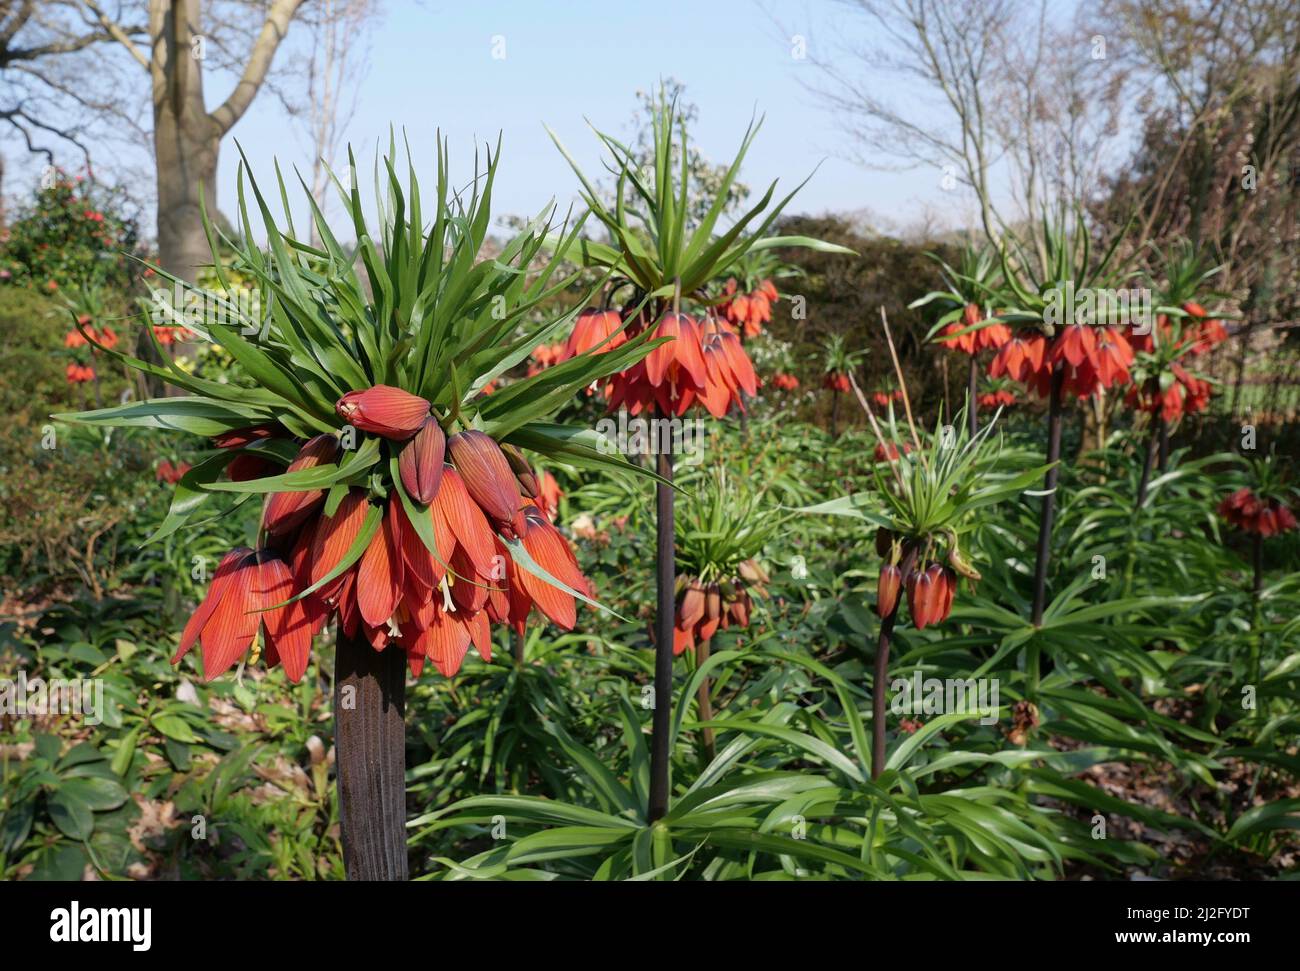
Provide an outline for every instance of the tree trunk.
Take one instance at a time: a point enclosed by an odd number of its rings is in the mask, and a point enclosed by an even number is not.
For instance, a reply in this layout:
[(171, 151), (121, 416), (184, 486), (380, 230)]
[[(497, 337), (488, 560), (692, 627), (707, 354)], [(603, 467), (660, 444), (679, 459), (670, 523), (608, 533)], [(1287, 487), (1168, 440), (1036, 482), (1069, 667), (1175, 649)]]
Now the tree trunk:
[(202, 224), (202, 206), (214, 219), (217, 212), (216, 180), (220, 135), (206, 114), (180, 119), (165, 104), (164, 109), (156, 115), (154, 140), (157, 165), (157, 225), (160, 265), (169, 273), (190, 283), (197, 282), (200, 268), (213, 262)]
[(199, 266), (212, 261), (201, 222), (200, 194), (201, 190), (209, 213), (216, 213), (216, 176), (219, 147), (224, 128), (209, 114), (204, 100), (203, 67), (208, 40), (200, 33), (202, 21), (199, 0), (154, 1), (150, 6), (152, 104), (157, 192), (157, 223), (160, 266), (185, 282), (197, 282)]
[(337, 637), (334, 703), (339, 811), (345, 868), (348, 880), (405, 881), (409, 876), (406, 846), (405, 755), (404, 715), (406, 674), (406, 654), (395, 646), (378, 652), (362, 637), (348, 639), (340, 630)]

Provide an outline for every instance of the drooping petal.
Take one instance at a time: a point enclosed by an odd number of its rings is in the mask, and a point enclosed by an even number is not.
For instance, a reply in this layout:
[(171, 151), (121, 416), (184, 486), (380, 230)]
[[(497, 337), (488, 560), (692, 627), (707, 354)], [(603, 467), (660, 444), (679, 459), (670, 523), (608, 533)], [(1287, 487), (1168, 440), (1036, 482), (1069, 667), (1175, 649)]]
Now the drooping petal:
[(210, 681), (230, 668), (250, 647), (261, 620), (257, 611), (262, 605), (256, 556), (252, 550), (246, 550), (236, 563), (226, 584), (220, 603), (203, 629), (201, 636), (204, 681)]
[(425, 655), (438, 669), (445, 676), (449, 677), (458, 672), (471, 640), (470, 631), (454, 615), (437, 608), (426, 630), (424, 641)]
[(182, 633), (177, 652), (172, 659), (173, 664), (177, 663), (189, 652), (221, 601), (230, 578), (245, 556), (252, 551), (246, 547), (239, 547), (228, 552), (219, 563), (210, 583), (205, 597), (187, 623)]
[[(357, 601), (363, 619), (372, 627), (384, 625), (393, 613), (401, 594), (401, 555), (390, 525), (393, 516), (386, 514), (383, 526), (375, 532), (359, 562), (357, 574)], [(390, 506), (398, 501), (395, 496), (390, 502)]]
[[(460, 545), (464, 547), (475, 567), (485, 575), (489, 573), (494, 549), (493, 533), (480, 507), (471, 498), (460, 475), (454, 467), (448, 466), (444, 471), (443, 483), (431, 507), (436, 531), (441, 520)], [(439, 550), (443, 549), (443, 536), (438, 538)]]
[[(324, 490), (311, 490), (273, 493), (267, 499), (264, 510), (263, 523), (268, 532), (281, 534), (290, 531), (306, 520), (324, 500)], [(286, 473), (293, 472), (334, 462), (338, 452), (338, 440), (333, 434), (323, 434), (310, 439), (301, 449), (287, 468)]]
[[(586, 580), (575, 568), (566, 552), (567, 542), (548, 522), (537, 516), (529, 516), (522, 542), (530, 557), (544, 570), (556, 579), (574, 589), (582, 590)], [(543, 614), (556, 625), (567, 630), (572, 629), (576, 621), (576, 608), (573, 596), (521, 567), (518, 576), (528, 594)]]
[(360, 532), (368, 511), (368, 505), (365, 492), (358, 488), (352, 488), (340, 503), (333, 516), (322, 516), (315, 531), (311, 556), (311, 583), (315, 584), (335, 569), (343, 559)]

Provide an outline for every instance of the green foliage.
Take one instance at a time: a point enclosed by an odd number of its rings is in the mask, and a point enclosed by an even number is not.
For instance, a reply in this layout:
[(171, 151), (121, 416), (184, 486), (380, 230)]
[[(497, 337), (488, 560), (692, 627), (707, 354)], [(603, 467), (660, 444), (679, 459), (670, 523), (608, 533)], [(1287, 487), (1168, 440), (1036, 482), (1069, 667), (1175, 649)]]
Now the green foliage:
[(582, 183), (582, 199), (609, 234), (612, 246), (584, 239), (577, 249), (586, 265), (600, 267), (632, 282), (641, 293), (664, 301), (678, 291), (689, 296), (726, 272), (749, 251), (783, 246), (846, 253), (845, 248), (808, 237), (770, 237), (766, 232), (804, 182), (773, 205), (777, 182), (772, 183), (757, 204), (715, 235), (720, 220), (730, 203), (730, 189), (762, 121), (751, 122), (735, 158), (719, 181), (706, 211), (697, 218), (693, 213), (689, 144), (685, 118), (678, 112), (676, 100), (661, 96), (653, 111), (651, 164), (644, 167), (636, 152), (609, 135), (595, 132), (613, 159), (610, 169), (618, 174), (613, 205), (608, 205), (552, 132), (552, 138)]
[(134, 216), (126, 213), (127, 203), (121, 192), (81, 177), (54, 170), (48, 182), (38, 186), (29, 205), (21, 209), (0, 240), (0, 283), (24, 286), (50, 294), (105, 287), (124, 291), (137, 274), (129, 258), (138, 248), (138, 231)]

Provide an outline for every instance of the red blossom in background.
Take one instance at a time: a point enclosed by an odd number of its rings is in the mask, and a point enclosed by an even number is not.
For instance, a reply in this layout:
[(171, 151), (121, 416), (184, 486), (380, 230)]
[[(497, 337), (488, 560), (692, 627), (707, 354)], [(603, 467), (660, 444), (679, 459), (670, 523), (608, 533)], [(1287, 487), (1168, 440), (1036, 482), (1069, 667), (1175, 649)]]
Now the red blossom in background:
[(994, 323), (975, 330), (970, 330), (963, 334), (959, 332), (982, 322), (985, 318), (977, 304), (965, 304), (962, 320), (947, 324), (940, 332), (941, 336), (940, 343), (949, 348), (970, 355), (974, 355), (985, 349), (998, 349), (1011, 339), (1011, 330), (1004, 323)]
[[(886, 461), (893, 462), (897, 461), (900, 456), (899, 447), (893, 443), (878, 442), (873, 451), (873, 461), (877, 463)], [(912, 451), (911, 445), (903, 442), (902, 453), (906, 454)]]
[(1016, 398), (1014, 393), (1008, 390), (1003, 389), (982, 394), (978, 397), (978, 404), (982, 407), (987, 407), (1010, 406), (1016, 403)]
[(1193, 375), (1180, 365), (1174, 363), (1171, 368), (1174, 379), (1164, 391), (1135, 386), (1128, 388), (1125, 399), (1128, 406), (1153, 414), (1158, 414), (1167, 422), (1173, 422), (1184, 415), (1198, 413), (1208, 406), (1212, 391), (1210, 383)]
[(847, 393), (851, 388), (850, 382), (847, 374), (832, 371), (827, 373), (824, 377), (823, 382), (823, 388), (840, 393)]
[(1120, 328), (1071, 324), (1060, 328), (1050, 340), (1037, 330), (1021, 331), (999, 348), (989, 368), (989, 376), (993, 378), (1007, 377), (1026, 385), (1041, 397), (1049, 397), (1053, 372), (1059, 364), (1064, 373), (1063, 392), (1081, 399), (1094, 395), (1098, 390), (1128, 383), (1135, 352)]
[(527, 376), (533, 376), (566, 359), (565, 353), (566, 349), (564, 343), (540, 344), (532, 351), (527, 371)]
[(1187, 301), (1181, 307), (1194, 321), (1184, 327), (1184, 333), (1191, 341), (1190, 353), (1198, 355), (1208, 352), (1228, 338), (1228, 333), (1221, 320), (1209, 317), (1207, 311), (1199, 304), (1193, 301)]
[(1289, 506), (1276, 498), (1265, 498), (1257, 496), (1250, 488), (1241, 488), (1226, 498), (1218, 505), (1218, 513), (1229, 523), (1246, 532), (1266, 537), (1296, 529), (1297, 520)]
[(158, 463), (156, 470), (157, 481), (173, 484), (178, 483), (181, 479), (192, 467), (188, 462), (181, 462), (174, 465), (168, 460), (164, 460)]
[(580, 312), (575, 319), (574, 327), (557, 362), (569, 359), (597, 348), (602, 352), (613, 350), (627, 342), (628, 336), (622, 329), (622, 319), (616, 311), (587, 308)]
[[(744, 411), (743, 394), (756, 395), (759, 381), (738, 337), (724, 321), (710, 315), (698, 320), (689, 314), (666, 312), (652, 330), (652, 339), (669, 338), (641, 361), (611, 377), (605, 389), (611, 411), (624, 406), (634, 415), (657, 406), (664, 414), (682, 416), (693, 404), (701, 404), (716, 418), (724, 417), (733, 405)], [(608, 351), (645, 330), (642, 319), (634, 320), (627, 333), (615, 333), (623, 321), (612, 311), (585, 311), (580, 314), (564, 351), (567, 355), (598, 347), (597, 353)], [(600, 343), (614, 334), (602, 347)]]
[(563, 495), (555, 478), (548, 472), (543, 470), (538, 476), (538, 494), (535, 501), (538, 507), (544, 514), (550, 522), (554, 522), (558, 513), (559, 503)]
[(784, 371), (779, 371), (774, 373), (770, 381), (773, 387), (779, 390), (788, 391), (798, 390), (800, 383), (797, 377)]
[(738, 282), (730, 277), (722, 290), (727, 299), (717, 307), (717, 311), (727, 321), (738, 328), (744, 337), (757, 337), (762, 331), (763, 325), (771, 321), (771, 308), (780, 298), (772, 279), (764, 279), (753, 291), (738, 293)]
[(753, 595), (764, 596), (770, 577), (755, 560), (747, 560), (739, 566), (739, 576), (720, 582), (701, 582), (698, 577), (683, 576), (676, 602), (674, 625), (673, 654), (677, 656), (699, 644), (707, 643), (719, 629), (748, 627), (753, 608)]
[(93, 367), (71, 363), (66, 366), (65, 376), (68, 383), (75, 384), (85, 383), (95, 380), (96, 373)]

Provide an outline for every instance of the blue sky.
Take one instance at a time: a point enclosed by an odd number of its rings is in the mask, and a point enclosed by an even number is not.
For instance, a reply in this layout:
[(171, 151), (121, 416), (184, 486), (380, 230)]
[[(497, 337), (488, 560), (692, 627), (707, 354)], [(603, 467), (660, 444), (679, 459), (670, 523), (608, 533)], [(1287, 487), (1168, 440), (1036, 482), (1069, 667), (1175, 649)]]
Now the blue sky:
[[(513, 0), (474, 3), (389, 0), (383, 21), (372, 35), (370, 61), (348, 137), (368, 166), (377, 138), (386, 141), (389, 123), (406, 129), (419, 162), (431, 165), (434, 130), (439, 127), (451, 138), (453, 175), (470, 176), (475, 142), (504, 137), (495, 211), (532, 215), (552, 195), (563, 205), (575, 196), (576, 180), (545, 132), (543, 122), (553, 128), (590, 176), (599, 170), (597, 143), (583, 119), (620, 136), (630, 133), (637, 91), (670, 76), (682, 80), (701, 114), (692, 136), (714, 162), (730, 160), (755, 109), (767, 117), (744, 166), (742, 178), (754, 190), (776, 179), (790, 188), (821, 163), (817, 173), (788, 209), (794, 213), (866, 209), (901, 224), (915, 218), (926, 204), (951, 207), (956, 201), (939, 187), (940, 173), (930, 170), (897, 173), (865, 170), (846, 160), (851, 142), (800, 81), (814, 81), (814, 65), (793, 56), (791, 34), (800, 33), (814, 52), (834, 38), (842, 25), (862, 26), (835, 3), (783, 3), (776, 8), (780, 26), (752, 0), (661, 0), (655, 3)], [(291, 134), (276, 99), (262, 96), (232, 133), (247, 148), (256, 173), (270, 172), (271, 156), (306, 167), (310, 154), (306, 137)], [(223, 149), (219, 190), (225, 210), (233, 203), (236, 153), (230, 142)], [(505, 58), (492, 57), (497, 37), (504, 41)], [(222, 84), (213, 78), (208, 100), (218, 99)]]

